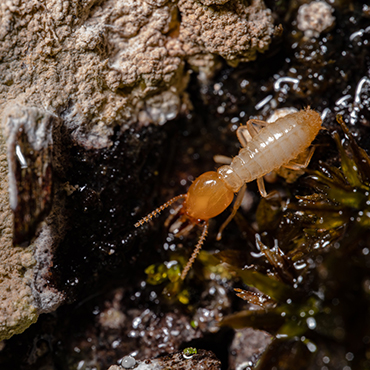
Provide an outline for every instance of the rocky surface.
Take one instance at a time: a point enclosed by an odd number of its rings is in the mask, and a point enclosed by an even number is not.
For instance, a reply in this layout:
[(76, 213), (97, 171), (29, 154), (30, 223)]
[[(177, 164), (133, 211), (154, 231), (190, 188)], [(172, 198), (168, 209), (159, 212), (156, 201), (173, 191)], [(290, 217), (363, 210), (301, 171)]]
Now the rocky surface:
[[(190, 1), (144, 0), (133, 2), (125, 0), (47, 1), (12, 0), (0, 3), (0, 114), (4, 136), (2, 143), (3, 156), (2, 179), (3, 208), (2, 219), (3, 239), (1, 251), (3, 270), (0, 274), (4, 290), (1, 340), (21, 331), (37, 319), (38, 314), (56, 309), (66, 295), (55, 286), (52, 271), (56, 250), (65, 233), (68, 212), (65, 208), (66, 197), (81, 187), (71, 183), (65, 172), (69, 166), (69, 155), (61, 146), (75, 145), (85, 149), (110, 147), (115, 130), (124, 131), (134, 127), (139, 131), (141, 127), (152, 123), (162, 125), (190, 107), (185, 90), (188, 80), (188, 72), (185, 68), (186, 59), (198, 54), (207, 61), (207, 54), (217, 54), (233, 62), (255, 58), (255, 53), (266, 49), (274, 32), (271, 15), (261, 1), (237, 3), (216, 9), (214, 16), (201, 3)], [(230, 27), (227, 45), (223, 45), (225, 40), (214, 38), (214, 34), (222, 35), (221, 29), (232, 23), (238, 26), (236, 32)], [(194, 15), (202, 13), (201, 24), (194, 23)], [(8, 176), (9, 180), (10, 198), (7, 194)], [(75, 275), (70, 281), (79, 281)]]
[[(298, 9), (309, 2), (304, 0), (276, 2), (265, 0), (277, 25), (283, 23), (282, 43), (274, 42), (267, 53), (257, 56), (257, 61), (230, 66), (244, 53), (239, 45), (236, 60), (223, 61), (218, 55), (206, 52), (180, 57), (182, 72), (166, 72), (161, 63), (162, 53), (152, 65), (159, 69), (158, 77), (175, 84), (183, 78), (187, 80), (187, 62), (199, 75), (191, 73), (187, 91), (194, 109), (183, 118), (161, 126), (186, 100), (185, 96), (168, 90), (166, 82), (153, 79), (138, 64), (139, 78), (127, 86), (121, 79), (121, 71), (126, 68), (124, 57), (136, 56), (132, 50), (122, 54), (117, 45), (129, 44), (129, 38), (118, 35), (113, 43), (113, 27), (106, 27), (101, 40), (93, 14), (108, 16), (110, 8), (123, 17), (113, 2), (64, 2), (60, 8), (53, 1), (47, 15), (37, 1), (0, 3), (2, 15), (9, 15), (10, 22), (1, 24), (4, 37), (0, 42), (0, 49), (12, 42), (23, 47), (16, 52), (1, 49), (2, 64), (1, 109), (27, 101), (42, 114), (60, 119), (66, 131), (58, 136), (70, 158), (56, 167), (54, 199), (51, 211), (39, 224), (36, 234), (48, 239), (37, 260), (32, 244), (22, 250), (30, 253), (24, 267), (3, 273), (19, 278), (27, 268), (32, 273), (39, 264), (40, 284), (34, 290), (31, 277), (20, 294), (34, 309), (26, 318), (27, 325), (41, 312), (40, 307), (51, 308), (56, 300), (38, 303), (33, 292), (63, 292), (67, 303), (51, 314), (40, 315), (38, 321), (21, 334), (0, 343), (0, 367), (6, 369), (45, 369), (107, 368), (127, 354), (141, 361), (158, 355), (162, 347), (170, 353), (186, 346), (211, 349), (224, 366), (235, 369), (252, 366), (266, 358), (262, 353), (269, 336), (247, 329), (242, 332), (218, 331), (217, 321), (230, 313), (249, 308), (234, 294), (233, 287), (247, 288), (210, 263), (211, 255), (195, 262), (186, 282), (181, 288), (181, 300), (171, 294), (169, 281), (151, 286), (144, 272), (152, 264), (169, 264), (171, 260), (186, 261), (197, 240), (196, 232), (181, 240), (175, 239), (163, 225), (166, 215), (137, 230), (132, 227), (138, 219), (175, 195), (184, 193), (196, 176), (215, 167), (212, 157), (216, 154), (234, 156), (239, 149), (234, 130), (251, 118), (266, 119), (279, 108), (292, 107), (300, 109), (309, 105), (322, 114), (326, 130), (318, 134), (316, 151), (309, 168), (318, 169), (320, 159), (339, 166), (338, 154), (329, 132), (340, 129), (334, 116), (341, 113), (362, 148), (369, 148), (369, 26), (370, 8), (361, 1), (353, 1), (350, 9), (346, 1), (330, 2), (336, 22), (315, 37), (305, 37), (306, 32), (298, 27)], [(331, 303), (346, 312), (347, 316), (332, 315), (348, 325), (340, 334), (341, 345), (315, 330), (313, 342), (302, 340), (298, 348), (276, 343), (277, 356), (269, 356), (272, 368), (281, 359), (295, 369), (298, 360), (314, 370), (324, 367), (368, 369), (367, 350), (368, 270), (355, 266), (367, 260), (370, 238), (360, 237), (358, 254), (355, 259), (346, 258), (344, 265), (358, 278), (353, 285), (352, 274), (340, 275), (344, 278), (325, 282), (325, 276), (331, 276), (330, 266), (315, 262), (323, 278), (318, 282), (330, 292), (330, 286), (338, 286)], [(218, 228), (227, 215), (212, 220), (205, 250), (234, 251), (238, 260), (256, 264), (255, 233), (265, 226), (271, 247), (280, 236), (277, 224), (268, 221), (280, 210), (281, 201), (261, 201), (256, 184), (248, 183), (247, 204), (243, 205), (236, 220), (228, 225), (221, 241), (215, 241)], [(180, 37), (180, 2), (147, 2), (150, 15), (164, 6), (175, 10), (174, 22), (165, 34), (158, 35), (160, 42), (186, 43)], [(76, 46), (72, 54), (61, 36), (63, 48), (57, 50), (45, 30), (59, 30), (54, 14), (59, 9), (64, 14), (72, 14), (69, 41)], [(306, 175), (291, 183), (276, 175), (267, 185), (268, 191), (276, 190), (292, 203), (297, 195), (307, 194)], [(204, 5), (217, 12), (231, 8), (232, 4), (206, 0), (195, 4), (189, 1), (185, 16), (195, 18), (194, 6), (199, 5), (199, 12), (206, 25), (211, 13)], [(196, 19), (192, 19), (191, 29), (200, 31), (190, 39), (190, 50), (205, 50), (204, 29), (198, 27)], [(40, 31), (28, 35), (30, 43), (17, 43), (28, 31), (28, 20), (39, 19)], [(4, 238), (11, 238), (8, 206), (4, 197)], [(109, 50), (115, 50), (119, 68), (114, 70), (98, 58), (111, 62)], [(133, 37), (138, 36), (146, 25), (133, 5), (140, 28), (133, 30)], [(107, 114), (118, 95), (123, 102), (111, 117)], [(68, 58), (75, 64), (72, 73), (64, 68)], [(36, 46), (46, 41), (46, 45), (36, 57)], [(58, 84), (63, 87), (56, 96), (50, 92)], [(94, 27), (77, 29), (91, 21)], [(20, 251), (14, 246), (7, 255)], [(347, 291), (357, 293), (343, 298)], [(52, 21), (44, 21), (44, 17), (54, 17)], [(40, 231), (47, 224), (49, 232)], [(66, 226), (59, 216), (67, 218)], [(168, 98), (167, 108), (161, 103)]]
[(53, 156), (53, 147), (52, 132), (58, 129), (58, 120), (48, 113), (34, 108), (26, 108), (19, 106), (13, 106), (5, 112), (3, 119), (3, 134), (1, 138), (2, 203), (1, 222), (2, 236), (0, 252), (1, 264), (0, 276), (1, 312), (0, 340), (6, 339), (24, 330), (36, 320), (39, 314), (55, 310), (64, 299), (64, 294), (51, 286), (50, 271), (53, 253), (63, 233), (63, 215), (61, 202), (56, 195), (52, 205), (53, 191), (53, 175), (52, 166), (57, 167), (57, 160)]
[(236, 329), (234, 338), (230, 346), (230, 360), (229, 367), (232, 369), (248, 369), (248, 366), (252, 366), (261, 355), (271, 341), (271, 337), (267, 332), (253, 330), (252, 328)]
[(323, 1), (313, 1), (309, 3), (301, 5), (298, 10), (297, 23), (299, 30), (304, 31), (305, 37), (318, 37), (321, 32), (327, 31), (334, 26), (335, 21), (335, 17), (333, 15), (334, 10), (327, 2)]
[(179, 0), (179, 8), (181, 15), (180, 33), (179, 37), (183, 42), (185, 52), (190, 55), (202, 53), (210, 53), (219, 55), (226, 59), (231, 65), (236, 65), (241, 61), (248, 61), (256, 59), (256, 53), (265, 51), (270, 43), (271, 37), (274, 33), (274, 27), (272, 23), (271, 12), (265, 8), (264, 2), (257, 0), (252, 1), (250, 5), (247, 1), (230, 0), (225, 5), (217, 6), (200, 5), (197, 0)]
[(148, 359), (144, 361), (136, 361), (135, 365), (131, 366), (121, 366), (113, 365), (107, 370), (118, 370), (134, 368), (138, 370), (162, 370), (169, 369), (198, 370), (206, 369), (209, 370), (221, 370), (221, 363), (212, 352), (203, 350), (197, 350), (197, 353), (192, 355), (187, 355), (182, 352), (178, 352), (154, 359)]
[(34, 300), (32, 296), (32, 291), (29, 283), (32, 281), (32, 269), (36, 262), (35, 261), (32, 252), (32, 248), (13, 247), (12, 237), (13, 229), (13, 217), (9, 202), (7, 167), (8, 169), (5, 140), (1, 134), (0, 139), (1, 192), (0, 190), (1, 203), (0, 224), (1, 232), (0, 241), (1, 245), (0, 252), (0, 293), (1, 297), (0, 312), (0, 340), (6, 339), (15, 334), (21, 333), (30, 325), (37, 320), (38, 315)]
[(162, 124), (176, 116), (187, 104), (185, 90), (188, 78), (184, 65), (186, 58), (199, 53), (214, 53), (232, 61), (254, 59), (257, 51), (266, 51), (274, 31), (272, 16), (260, 0), (255, 0), (251, 3), (234, 1), (212, 11), (196, 1), (142, 0), (133, 2), (125, 0), (48, 1), (47, 6), (41, 0), (23, 1), (13, 0), (0, 3), (0, 37), (2, 41), (0, 45), (0, 115), (6, 104), (15, 102), (21, 105), (41, 107), (61, 117), (76, 141), (87, 147), (101, 148), (111, 144), (109, 137), (117, 125), (124, 129), (136, 124)]

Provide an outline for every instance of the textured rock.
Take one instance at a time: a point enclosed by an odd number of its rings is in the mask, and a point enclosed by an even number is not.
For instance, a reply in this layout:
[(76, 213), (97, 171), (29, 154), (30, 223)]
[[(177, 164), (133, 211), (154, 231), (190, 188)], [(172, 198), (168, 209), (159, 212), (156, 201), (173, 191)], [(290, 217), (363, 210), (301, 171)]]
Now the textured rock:
[(0, 294), (1, 298), (0, 309), (0, 340), (6, 339), (15, 334), (23, 332), (26, 328), (37, 320), (37, 312), (32, 295), (31, 288), (29, 283), (32, 278), (32, 269), (36, 262), (33, 257), (32, 252), (32, 248), (13, 247), (12, 238), (13, 224), (12, 220), (13, 216), (10, 208), (8, 191), (7, 162), (6, 149), (4, 138), (0, 135), (0, 169), (1, 173), (0, 182), (0, 195), (1, 199), (0, 226), (1, 230), (0, 241)]
[(256, 53), (265, 51), (271, 41), (271, 37), (274, 32), (274, 28), (272, 22), (271, 12), (265, 8), (264, 3), (260, 0), (255, 0), (251, 2), (232, 0), (221, 6), (208, 6), (200, 4), (197, 0), (179, 0), (179, 7), (182, 18), (180, 29), (180, 39), (184, 41), (184, 49), (187, 54), (193, 54), (205, 52), (217, 54), (226, 59), (229, 63), (234, 65), (241, 61), (247, 61), (256, 59)]
[(230, 0), (200, 0), (200, 2), (204, 5), (208, 6), (215, 5), (222, 5), (228, 2)]
[[(112, 143), (110, 137), (118, 127), (122, 131), (151, 123), (162, 125), (190, 107), (185, 90), (188, 79), (185, 62), (193, 61), (206, 79), (217, 65), (216, 56), (221, 56), (233, 64), (255, 58), (257, 52), (266, 49), (274, 32), (270, 11), (264, 7), (262, 0), (255, 0), (251, 2), (231, 0), (227, 2), (216, 0), (208, 7), (209, 1), (179, 0), (64, 0), (9, 0), (0, 2), (0, 112), (4, 137), (2, 141), (1, 194), (3, 198), (1, 220), (2, 234), (1, 253), (2, 267), (0, 271), (2, 298), (0, 340), (20, 332), (37, 319), (38, 314), (54, 310), (64, 300), (64, 295), (53, 287), (52, 265), (55, 251), (63, 237), (67, 215), (64, 202), (66, 196), (62, 184), (56, 183), (54, 171), (63, 171), (62, 151), (55, 147), (55, 139), (61, 136), (56, 131), (60, 125), (73, 144), (84, 149), (109, 147)], [(9, 185), (10, 199), (7, 193)]]
[[(51, 207), (52, 187), (51, 161), (53, 145), (51, 136), (52, 126), (56, 127), (55, 118), (48, 113), (40, 111), (35, 108), (24, 108), (20, 106), (12, 106), (5, 111), (3, 122), (3, 128), (4, 136), (0, 134), (1, 202), (2, 209), (0, 223), (2, 230), (0, 244), (0, 294), (2, 298), (0, 309), (0, 341), (23, 331), (36, 320), (39, 314), (43, 312), (49, 312), (57, 307), (63, 299), (63, 295), (50, 285), (50, 268), (52, 264), (52, 251), (56, 244), (55, 232), (50, 231), (60, 225), (55, 219), (55, 214), (60, 214), (61, 207), (57, 197), (52, 209), (52, 215), (48, 216)], [(34, 240), (30, 245), (29, 240)], [(43, 220), (42, 226), (38, 227)]]
[(162, 124), (186, 108), (186, 88), (188, 76), (183, 64), (187, 58), (196, 54), (218, 54), (233, 63), (254, 59), (257, 51), (262, 51), (267, 48), (274, 30), (270, 13), (264, 6), (262, 0), (254, 0), (251, 5), (247, 1), (240, 2), (233, 0), (225, 4), (211, 8), (193, 0), (172, 1), (168, 0), (139, 0), (134, 2), (126, 0), (69, 0), (65, 1), (49, 0), (46, 6), (39, 0), (9, 0), (0, 4), (0, 94), (0, 116), (6, 104), (15, 101), (22, 105), (39, 107), (60, 116), (77, 141), (86, 147), (104, 147), (110, 144), (109, 136), (118, 124), (123, 130), (138, 122), (144, 124), (152, 123)]
[(306, 37), (319, 37), (320, 33), (327, 31), (333, 27), (335, 22), (335, 18), (332, 14), (334, 10), (327, 2), (323, 1), (313, 1), (309, 3), (301, 5), (299, 9), (298, 8), (297, 23), (298, 29), (305, 32), (304, 33)]
[(13, 244), (21, 244), (33, 237), (37, 224), (49, 213), (52, 200), (52, 150), (53, 144), (52, 140), (53, 120), (50, 114), (41, 111), (35, 108), (25, 108), (18, 105), (14, 105), (5, 110), (3, 124), (4, 134), (6, 138), (7, 153), (9, 168), (9, 194), (10, 206), (14, 213), (14, 223)]
[(248, 367), (252, 367), (271, 341), (271, 335), (265, 332), (252, 329), (253, 328), (236, 329), (234, 338), (229, 350), (229, 365), (231, 369), (247, 369)]
[[(150, 359), (143, 361), (137, 361), (134, 368), (138, 370), (159, 370), (172, 369), (195, 370), (199, 369), (216, 370), (221, 370), (221, 363), (215, 356), (211, 351), (198, 350), (196, 354), (188, 356), (182, 352), (178, 352), (154, 359)], [(125, 367), (115, 365), (111, 365), (108, 370), (121, 370), (125, 368)]]

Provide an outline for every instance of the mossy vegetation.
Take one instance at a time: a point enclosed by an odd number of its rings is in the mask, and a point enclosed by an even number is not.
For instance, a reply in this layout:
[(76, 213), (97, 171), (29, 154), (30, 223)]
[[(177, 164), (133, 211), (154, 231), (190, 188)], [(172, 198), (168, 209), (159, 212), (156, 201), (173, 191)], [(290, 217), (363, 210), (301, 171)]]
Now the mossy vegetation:
[[(338, 115), (337, 120), (342, 130), (334, 131), (331, 136), (337, 147), (340, 159), (340, 167), (320, 162), (317, 170), (305, 169), (306, 175), (301, 181), (309, 194), (283, 199), (277, 197), (261, 200), (257, 209), (256, 216), (259, 232), (255, 234), (255, 241), (258, 252), (254, 252), (252, 260), (232, 248), (213, 255), (205, 251), (201, 252), (189, 279), (199, 281), (210, 279), (211, 274), (231, 281), (244, 283), (243, 289), (235, 288), (236, 295), (254, 306), (227, 316), (220, 325), (236, 328), (250, 327), (268, 332), (273, 335), (273, 339), (254, 369), (307, 369), (311, 366), (325, 366), (330, 362), (329, 369), (366, 369), (370, 367), (370, 353), (367, 348), (370, 342), (370, 248), (369, 237), (370, 215), (370, 157), (360, 148), (344, 123), (342, 117)], [(171, 261), (149, 266), (146, 270), (148, 284), (164, 286), (162, 292), (172, 303), (182, 303), (191, 311), (192, 306), (189, 281), (184, 283), (179, 276), (187, 261), (183, 254), (178, 253), (171, 255)], [(238, 227), (243, 227), (243, 222), (237, 218)], [(344, 132), (344, 139), (339, 138)]]
[(341, 158), (341, 169), (321, 162), (318, 170), (306, 170), (309, 176), (303, 181), (315, 192), (311, 195), (298, 196), (297, 202), (291, 202), (277, 213), (275, 204), (265, 201), (260, 203), (258, 212), (265, 215), (270, 207), (274, 207), (269, 225), (273, 224), (276, 230), (272, 237), (274, 241), (273, 248), (268, 245), (273, 231), (263, 231), (264, 222), (259, 222), (260, 234), (256, 234), (256, 244), (260, 252), (253, 265), (240, 270), (240, 259), (232, 259), (233, 253), (222, 252), (220, 258), (229, 264), (247, 286), (246, 290), (237, 289), (238, 296), (261, 309), (245, 310), (226, 317), (221, 324), (236, 328), (251, 327), (267, 331), (272, 334), (274, 338), (256, 366), (257, 370), (277, 368), (282, 369), (303, 369), (330, 364), (329, 369), (368, 369), (370, 365), (369, 345), (370, 341), (370, 272), (369, 226), (370, 222), (370, 158), (363, 149), (359, 147), (340, 116), (336, 118), (344, 133), (344, 141), (340, 140), (338, 131), (332, 134)]

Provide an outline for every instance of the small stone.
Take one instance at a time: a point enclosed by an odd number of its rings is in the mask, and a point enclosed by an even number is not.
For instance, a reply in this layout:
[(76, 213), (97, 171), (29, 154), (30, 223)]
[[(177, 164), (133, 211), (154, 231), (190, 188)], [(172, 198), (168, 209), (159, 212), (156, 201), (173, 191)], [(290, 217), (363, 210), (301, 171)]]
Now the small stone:
[(330, 29), (334, 24), (335, 18), (332, 14), (334, 9), (328, 4), (324, 1), (312, 1), (311, 3), (302, 5), (298, 10), (297, 23), (298, 29), (304, 32), (306, 37), (318, 37), (321, 33)]

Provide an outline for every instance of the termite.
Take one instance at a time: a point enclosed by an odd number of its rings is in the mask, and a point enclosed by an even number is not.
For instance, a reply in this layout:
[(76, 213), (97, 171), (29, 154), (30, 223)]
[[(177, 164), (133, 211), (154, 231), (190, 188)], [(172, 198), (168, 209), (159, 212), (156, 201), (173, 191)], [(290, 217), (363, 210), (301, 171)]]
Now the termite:
[[(221, 226), (217, 238), (220, 239), (223, 230), (235, 215), (241, 204), (246, 188), (246, 183), (256, 180), (261, 197), (267, 197), (263, 176), (282, 167), (297, 170), (307, 167), (313, 154), (314, 149), (311, 145), (321, 128), (322, 122), (320, 113), (308, 108), (284, 116), (271, 123), (260, 120), (252, 119), (247, 122), (245, 126), (240, 126), (237, 130), (237, 136), (242, 146), (238, 155), (231, 160), (229, 164), (223, 165), (216, 171), (205, 172), (194, 180), (186, 194), (176, 196), (137, 222), (134, 227), (139, 227), (179, 200), (183, 200), (183, 202), (166, 221), (166, 227), (176, 215), (182, 216), (171, 226), (170, 231), (178, 236), (185, 235), (196, 225), (202, 225), (202, 233), (190, 259), (181, 274), (181, 279), (184, 280), (199, 252), (207, 236), (209, 220), (222, 213), (232, 202), (235, 194), (237, 194), (231, 214)], [(186, 225), (180, 232), (179, 228)]]

